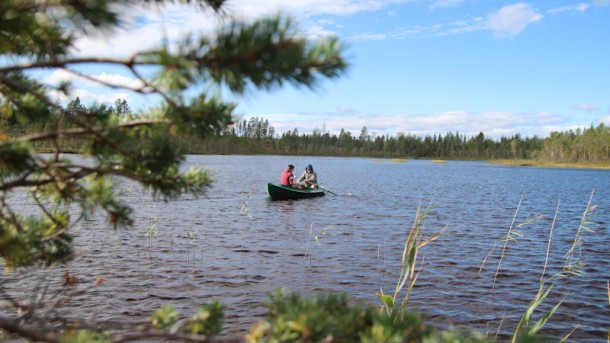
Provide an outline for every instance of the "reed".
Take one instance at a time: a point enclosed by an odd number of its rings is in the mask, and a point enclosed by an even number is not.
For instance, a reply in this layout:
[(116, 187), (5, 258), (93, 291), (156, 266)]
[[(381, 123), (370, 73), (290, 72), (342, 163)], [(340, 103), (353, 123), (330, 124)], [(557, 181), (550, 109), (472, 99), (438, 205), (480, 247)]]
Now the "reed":
[[(545, 279), (546, 271), (549, 259), (552, 238), (560, 205), (560, 201), (558, 201), (549, 236), (543, 269), (537, 294), (536, 294), (518, 323), (513, 336), (512, 342), (515, 343), (526, 326), (530, 327), (526, 335), (531, 336), (537, 333), (548, 321), (560, 306), (564, 300), (559, 301), (549, 312), (544, 315), (535, 323), (530, 326), (530, 324), (533, 315), (535, 311), (549, 295), (553, 287), (552, 283), (547, 286)], [(565, 336), (564, 340), (568, 338)]]
[(206, 232), (208, 221), (208, 217), (207, 212), (204, 219), (204, 223), (202, 231), (202, 237), (201, 242), (202, 240), (201, 249), (201, 260), (203, 263), (204, 257), (205, 247), (204, 245), (207, 239)]
[(147, 225), (141, 229), (143, 233), (143, 237), (145, 241), (144, 245), (145, 253), (147, 253), (149, 259), (152, 259), (152, 250), (158, 234), (159, 233), (158, 228), (159, 216), (156, 212), (156, 205), (154, 201), (152, 201), (150, 206), (147, 207)]
[(187, 263), (191, 262), (190, 261), (190, 254), (191, 248), (196, 238), (196, 233), (193, 229), (193, 223), (191, 219), (189, 227), (185, 230), (186, 249)]
[[(386, 311), (387, 315), (395, 320), (402, 320), (407, 311), (410, 296), (418, 277), (423, 267), (424, 258), (418, 259), (421, 247), (422, 248), (439, 237), (446, 227), (435, 233), (426, 239), (423, 238), (424, 225), (427, 216), (433, 207), (431, 202), (423, 212), (420, 204), (418, 205), (415, 218), (405, 243), (401, 260), (401, 271), (392, 295), (388, 295), (384, 294), (383, 290), (376, 294), (382, 302), (382, 311)], [(401, 297), (400, 305), (397, 304)], [(404, 296), (401, 294), (405, 291)]]
[(304, 255), (304, 257), (309, 257), (310, 263), (311, 265), (311, 261), (312, 253), (311, 255), (312, 247), (312, 243), (315, 242), (318, 244), (324, 244), (320, 241), (321, 237), (328, 236), (329, 236), (329, 231), (333, 228), (332, 226), (328, 226), (314, 234), (314, 225), (313, 221), (310, 225), (308, 246)]
[(240, 209), (240, 214), (252, 219), (253, 217), (250, 210), (248, 202), (249, 200), (249, 198), (252, 194), (252, 192), (250, 192), (246, 195), (246, 199), (242, 204), (242, 205)]
[(146, 238), (148, 245), (147, 243), (148, 249), (149, 259), (152, 258), (152, 251), (154, 243), (158, 234), (158, 230), (157, 226), (158, 220), (158, 215), (156, 215), (150, 220), (150, 224), (144, 229), (144, 237)]
[[(246, 225), (246, 220), (250, 218), (250, 220), (254, 218), (252, 215), (249, 205), (248, 200), (249, 202), (249, 198), (252, 194), (251, 190), (246, 196), (246, 198), (242, 205), (240, 209), (240, 215), (244, 216), (242, 223), (245, 229)], [(239, 236), (240, 238), (240, 246), (243, 250), (244, 247), (243, 240), (243, 231), (245, 230), (240, 230)]]
[(386, 258), (387, 245), (387, 241), (388, 240), (384, 239), (384, 248), (382, 253), (381, 245), (379, 243), (378, 246), (377, 253), (378, 275), (378, 283), (381, 284), (382, 278), (384, 274)]
[[(560, 272), (547, 276), (547, 271), (551, 250), (551, 246), (561, 202), (558, 201), (553, 218), (546, 247), (545, 258), (540, 278), (538, 290), (521, 317), (513, 333), (512, 342), (516, 342), (536, 334), (543, 328), (563, 303), (565, 296), (546, 313), (542, 314), (537, 321), (533, 323), (534, 314), (551, 293), (557, 278), (573, 275), (577, 276), (583, 274), (582, 267), (582, 250), (583, 238), (586, 233), (593, 233), (591, 226), (595, 224), (592, 220), (596, 207), (592, 203), (594, 192), (592, 192), (577, 229), (571, 246), (565, 256), (564, 266)], [(515, 225), (517, 215), (521, 206), (522, 200), (521, 197), (507, 234), (497, 241), (483, 261), (479, 273), (483, 270), (487, 260), (500, 243), (503, 244), (493, 281), (493, 287), (495, 291), (495, 285), (507, 246), (511, 242), (517, 242), (517, 238), (526, 238), (520, 228), (531, 223), (544, 216), (540, 215), (534, 216), (519, 224)], [(578, 325), (559, 341), (565, 342), (578, 327)], [(610, 302), (610, 282), (609, 284), (609, 304)]]
[[(327, 236), (330, 234), (328, 233), (332, 228), (332, 226), (327, 226), (327, 227), (323, 229), (316, 233), (313, 237), (313, 239), (316, 243), (321, 244), (320, 239), (322, 237)], [(312, 224), (313, 226), (313, 223)]]
[(173, 211), (173, 205), (170, 204), (169, 220), (170, 234), (170, 250), (174, 251), (173, 250), (174, 246), (174, 230)]
[(590, 227), (595, 224), (592, 220), (594, 217), (597, 206), (592, 204), (594, 193), (594, 189), (591, 193), (588, 203), (584, 211), (572, 245), (566, 255), (562, 276), (566, 276), (570, 274), (575, 275), (583, 275), (582, 248), (584, 235), (588, 233), (595, 233), (595, 231)]
[(499, 245), (502, 245), (502, 249), (500, 255), (498, 265), (497, 265), (492, 284), (492, 289), (495, 290), (495, 286), (502, 262), (503, 262), (508, 243), (511, 242), (518, 242), (519, 239), (527, 239), (526, 235), (523, 233), (522, 228), (535, 222), (543, 217), (543, 215), (535, 215), (516, 225), (515, 224), (517, 216), (520, 210), (523, 198), (521, 197), (514, 214), (507, 234), (496, 241), (489, 252), (483, 260), (480, 268), (479, 269), (479, 274), (482, 272), (488, 259)]

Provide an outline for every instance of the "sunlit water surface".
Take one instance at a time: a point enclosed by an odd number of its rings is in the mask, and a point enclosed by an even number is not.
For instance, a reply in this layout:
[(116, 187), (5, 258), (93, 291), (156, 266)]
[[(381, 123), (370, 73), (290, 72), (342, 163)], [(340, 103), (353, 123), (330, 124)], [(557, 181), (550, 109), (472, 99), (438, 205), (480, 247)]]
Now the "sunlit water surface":
[[(242, 334), (267, 312), (264, 306), (270, 292), (281, 287), (309, 296), (321, 292), (344, 292), (354, 301), (380, 305), (376, 292), (392, 293), (400, 272), (400, 261), (405, 240), (420, 207), (434, 206), (425, 220), (425, 237), (445, 228), (443, 236), (420, 250), (424, 263), (409, 301), (409, 308), (427, 314), (428, 322), (439, 327), (464, 326), (504, 339), (510, 335), (537, 291), (544, 268), (549, 236), (553, 229), (550, 252), (545, 274), (548, 278), (561, 270), (592, 195), (593, 217), (587, 225), (595, 233), (585, 233), (577, 254), (584, 262), (584, 275), (555, 280), (555, 287), (538, 312), (544, 314), (563, 298), (563, 303), (544, 329), (557, 339), (576, 329), (570, 339), (581, 342), (606, 342), (610, 323), (608, 284), (610, 280), (610, 171), (495, 166), (483, 163), (452, 161), (441, 163), (411, 160), (406, 162), (357, 158), (332, 158), (293, 156), (189, 156), (184, 167), (205, 166), (212, 170), (216, 181), (207, 195), (199, 198), (188, 196), (169, 202), (158, 201), (129, 183), (120, 184), (125, 200), (135, 208), (136, 225), (131, 229), (109, 230), (101, 213), (81, 223), (75, 243), (78, 256), (65, 266), (33, 276), (9, 275), (15, 292), (27, 296), (41, 279), (57, 285), (66, 269), (84, 283), (92, 283), (99, 275), (105, 278), (104, 284), (75, 299), (68, 315), (78, 318), (131, 322), (143, 321), (159, 306), (173, 304), (185, 314), (195, 313), (198, 304), (217, 298), (226, 306), (226, 334)], [(321, 198), (293, 201), (270, 201), (264, 184), (276, 181), (288, 163), (294, 163), (299, 175), (307, 164), (313, 164), (321, 183), (332, 192)], [(525, 235), (508, 243), (501, 262), (502, 240), (512, 225)], [(543, 216), (530, 223), (524, 224), (537, 215)]]

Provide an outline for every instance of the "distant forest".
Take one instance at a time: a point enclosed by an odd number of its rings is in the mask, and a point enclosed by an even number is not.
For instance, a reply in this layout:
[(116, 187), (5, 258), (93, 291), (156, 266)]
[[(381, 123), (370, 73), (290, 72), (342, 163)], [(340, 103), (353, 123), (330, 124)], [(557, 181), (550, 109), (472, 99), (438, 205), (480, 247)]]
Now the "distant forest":
[[(455, 132), (449, 132), (444, 135), (428, 135), (423, 137), (407, 133), (399, 133), (395, 135), (371, 135), (365, 126), (357, 135), (342, 129), (338, 135), (316, 129), (311, 133), (301, 133), (296, 129), (282, 133), (277, 133), (269, 121), (263, 118), (254, 117), (247, 120), (239, 121), (203, 139), (192, 137), (180, 137), (180, 143), (189, 154), (255, 154), (288, 155), (344, 156), (365, 157), (443, 159), (466, 160), (534, 160), (561, 163), (582, 163), (605, 164), (610, 163), (610, 128), (603, 124), (564, 132), (553, 132), (546, 138), (536, 137), (522, 137), (519, 133), (513, 136), (494, 139), (485, 136), (482, 132), (474, 136), (469, 136)], [(69, 103), (64, 112), (51, 110), (48, 119), (43, 122), (22, 123), (17, 116), (0, 117), (0, 141), (7, 136), (11, 137), (28, 134), (58, 131), (72, 127), (70, 118), (80, 110), (85, 109), (78, 98)], [(95, 110), (124, 117), (134, 116), (125, 100), (117, 100), (113, 106), (104, 106)], [(78, 141), (63, 141), (59, 143), (66, 152), (78, 152)], [(45, 151), (45, 145), (35, 147), (41, 151)]]

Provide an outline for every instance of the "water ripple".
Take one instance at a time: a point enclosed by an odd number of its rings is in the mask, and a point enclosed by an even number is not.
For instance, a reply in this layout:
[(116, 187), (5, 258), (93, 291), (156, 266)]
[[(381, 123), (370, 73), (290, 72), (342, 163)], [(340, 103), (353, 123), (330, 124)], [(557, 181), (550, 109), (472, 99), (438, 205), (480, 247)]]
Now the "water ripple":
[[(392, 293), (399, 275), (404, 244), (419, 207), (433, 204), (423, 228), (425, 237), (447, 226), (443, 236), (420, 250), (425, 262), (409, 300), (409, 308), (428, 314), (428, 322), (439, 327), (464, 326), (478, 329), (502, 340), (509, 337), (538, 289), (545, 262), (547, 279), (562, 270), (592, 189), (597, 210), (593, 220), (596, 232), (585, 235), (577, 255), (585, 262), (582, 277), (554, 278), (554, 289), (537, 313), (547, 313), (558, 301), (564, 301), (545, 329), (546, 333), (559, 338), (578, 326), (571, 339), (580, 342), (605, 342), (610, 321), (607, 286), (610, 276), (610, 230), (610, 171), (562, 170), (493, 166), (481, 163), (452, 161), (442, 165), (419, 160), (402, 163), (378, 163), (368, 159), (240, 156), (190, 156), (186, 164), (211, 167), (218, 180), (206, 198), (187, 197), (161, 204), (131, 186), (124, 200), (135, 205), (136, 226), (129, 230), (106, 230), (104, 217), (95, 217), (81, 223), (75, 243), (79, 255), (68, 264), (34, 277), (18, 273), (9, 276), (11, 291), (21, 294), (43, 275), (53, 287), (59, 287), (65, 270), (79, 277), (85, 285), (102, 275), (107, 282), (75, 300), (67, 316), (96, 315), (99, 320), (145, 321), (156, 307), (171, 304), (190, 315), (200, 303), (219, 299), (226, 307), (226, 330), (243, 333), (264, 314), (268, 293), (282, 286), (309, 296), (319, 292), (344, 292), (353, 300), (380, 305), (376, 292)], [(265, 193), (264, 183), (275, 180), (288, 162), (300, 168), (312, 162), (322, 182), (337, 195), (298, 201), (270, 201)], [(145, 229), (156, 216), (156, 235), (148, 238)], [(253, 184), (234, 183), (246, 169)], [(512, 226), (515, 234), (505, 247), (503, 239)], [(546, 256), (552, 224), (555, 224), (548, 261)]]

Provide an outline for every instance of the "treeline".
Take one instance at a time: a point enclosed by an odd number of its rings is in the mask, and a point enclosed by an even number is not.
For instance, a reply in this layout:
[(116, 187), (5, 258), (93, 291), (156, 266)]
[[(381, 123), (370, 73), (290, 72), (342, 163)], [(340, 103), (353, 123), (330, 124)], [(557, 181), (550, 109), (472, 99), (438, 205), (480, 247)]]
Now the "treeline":
[(548, 138), (532, 137), (523, 137), (519, 134), (495, 139), (485, 136), (482, 132), (474, 136), (469, 136), (456, 132), (424, 136), (401, 133), (391, 136), (370, 134), (366, 127), (362, 128), (358, 136), (342, 129), (338, 135), (316, 129), (310, 134), (299, 133), (298, 128), (278, 135), (266, 119), (255, 117), (240, 121), (211, 137), (195, 142), (189, 141), (192, 153), (251, 154), (275, 154), (345, 156), (361, 156), (399, 158), (455, 159), (476, 160), (513, 159), (540, 160), (554, 162), (610, 163), (610, 128), (601, 123), (596, 127), (559, 132), (552, 132)]
[(369, 133), (366, 127), (363, 127), (359, 135), (354, 135), (349, 131), (342, 129), (338, 135), (316, 129), (310, 134), (301, 133), (296, 129), (278, 135), (267, 120), (255, 117), (247, 121), (238, 122), (216, 135), (190, 145), (194, 153), (255, 154), (287, 154), (341, 156), (357, 156), (407, 158), (460, 159), (527, 159), (535, 157), (535, 153), (543, 147), (543, 140), (537, 137), (523, 139), (519, 134), (497, 140), (486, 137), (482, 132), (472, 138), (458, 132), (421, 137), (413, 134), (400, 133), (393, 136), (387, 135), (377, 136)]
[[(204, 139), (193, 137), (183, 137), (179, 140), (189, 154), (250, 154), (348, 156), (402, 158), (483, 160), (512, 159), (540, 160), (554, 162), (567, 162), (606, 163), (610, 162), (610, 128), (602, 124), (588, 128), (565, 132), (552, 132), (549, 137), (523, 137), (519, 134), (495, 139), (485, 136), (482, 132), (474, 136), (469, 136), (455, 132), (428, 135), (423, 137), (406, 133), (399, 133), (395, 135), (373, 135), (364, 126), (357, 136), (341, 128), (339, 135), (317, 129), (310, 133), (301, 133), (296, 129), (279, 134), (267, 119), (253, 117), (248, 120), (238, 121)], [(24, 123), (14, 116), (0, 118), (0, 134), (12, 136), (38, 132), (48, 132), (71, 127), (71, 116), (75, 116), (79, 110), (85, 109), (78, 98), (68, 104), (65, 111), (51, 110), (49, 119), (41, 123)], [(127, 101), (118, 99), (113, 106), (105, 106), (106, 110), (121, 116), (133, 116)], [(64, 149), (78, 153), (78, 142), (63, 142)], [(44, 150), (44, 146), (39, 146), (38, 149)]]
[(568, 161), (594, 163), (605, 163), (610, 162), (610, 128), (602, 123), (595, 127), (592, 125), (587, 129), (576, 129), (575, 131), (561, 132), (552, 132), (545, 140), (542, 148), (538, 155), (540, 159), (551, 161)]

